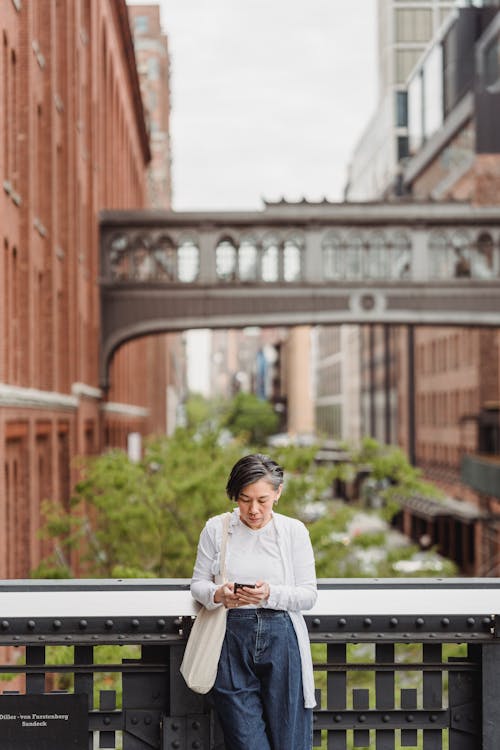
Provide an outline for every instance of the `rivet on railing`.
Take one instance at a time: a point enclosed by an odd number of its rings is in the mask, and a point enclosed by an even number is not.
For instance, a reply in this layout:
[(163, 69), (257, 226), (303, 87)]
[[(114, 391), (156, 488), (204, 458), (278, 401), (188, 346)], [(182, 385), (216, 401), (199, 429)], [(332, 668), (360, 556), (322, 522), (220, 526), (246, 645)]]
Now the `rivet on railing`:
[(441, 624), (444, 628), (445, 627), (449, 626), (450, 622), (449, 618), (445, 617), (444, 616), (441, 620)]
[(111, 629), (114, 627), (114, 623), (113, 620), (109, 619), (110, 620), (106, 620), (105, 625), (106, 629), (110, 630)]
[(422, 617), (418, 617), (415, 622), (415, 623), (418, 627), (422, 627), (425, 623), (425, 621)]
[(73, 638), (72, 635), (65, 635), (65, 640), (70, 641), (72, 641)]
[(382, 720), (384, 723), (388, 723), (390, 720), (390, 716), (386, 714), (384, 716), (383, 714)]
[(312, 622), (312, 623), (314, 627), (319, 627), (321, 623), (321, 622), (320, 618), (314, 618)]
[(135, 629), (139, 628), (140, 623), (138, 619), (133, 619), (131, 622), (131, 626)]
[(490, 617), (484, 617), (482, 621), (483, 625), (488, 627), (491, 625), (491, 621), (492, 622)]
[(83, 619), (79, 621), (79, 628), (82, 630), (86, 629), (88, 625), (87, 620)]
[(437, 720), (437, 716), (435, 714), (431, 714), (429, 717), (430, 722), (435, 723)]
[(1, 622), (1, 626), (2, 630), (6, 630), (9, 628), (10, 624), (8, 620), (4, 620)]
[(471, 627), (475, 625), (475, 618), (473, 617), (468, 617), (466, 623), (467, 621), (467, 625), (471, 626)]
[(56, 629), (56, 630), (61, 628), (62, 624), (60, 620), (57, 619), (53, 621), (53, 628)]
[(36, 625), (35, 621), (33, 620), (29, 620), (27, 623), (27, 625), (28, 629), (33, 630), (35, 629)]
[(106, 725), (110, 725), (111, 721), (111, 718), (109, 716), (105, 716), (103, 719), (103, 723)]
[(392, 627), (396, 627), (399, 623), (399, 622), (398, 618), (394, 617), (392, 617), (389, 622), (390, 626)]
[(412, 723), (414, 720), (414, 716), (412, 714), (408, 714), (406, 718), (407, 722)]
[(366, 627), (370, 627), (372, 624), (372, 620), (370, 617), (366, 617), (363, 621), (363, 625)]
[(192, 727), (194, 730), (198, 730), (200, 727), (200, 723), (197, 721), (193, 721), (192, 723)]
[(342, 718), (341, 715), (338, 714), (334, 716), (334, 721), (337, 723), (341, 722)]
[(363, 723), (366, 721), (366, 716), (363, 714), (361, 714), (358, 718), (358, 722)]
[(342, 617), (338, 619), (338, 626), (341, 627), (345, 627), (347, 623), (346, 619)]
[[(133, 725), (137, 725), (138, 723), (138, 717), (132, 715), (131, 722)], [(178, 728), (177, 725), (173, 724), (172, 727), (172, 729), (176, 730)]]
[(157, 627), (160, 629), (164, 628), (166, 624), (166, 622), (163, 618), (157, 620)]

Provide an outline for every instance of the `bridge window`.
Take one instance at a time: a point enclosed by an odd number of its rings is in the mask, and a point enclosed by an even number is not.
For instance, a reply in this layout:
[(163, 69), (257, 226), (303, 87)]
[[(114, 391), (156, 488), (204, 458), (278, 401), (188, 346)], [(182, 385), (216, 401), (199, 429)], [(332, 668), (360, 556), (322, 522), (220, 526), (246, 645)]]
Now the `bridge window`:
[(392, 245), (391, 272), (387, 275), (397, 279), (409, 278), (411, 274), (411, 241), (407, 234), (403, 232), (397, 232), (392, 240)]
[(177, 253), (175, 245), (169, 237), (161, 237), (155, 244), (153, 251), (154, 279), (161, 280), (175, 281), (177, 274)]
[(256, 241), (252, 237), (247, 237), (242, 239), (239, 249), (238, 256), (238, 267), (239, 279), (242, 281), (256, 281), (257, 277), (257, 261), (258, 257)]
[(491, 278), (499, 273), (496, 268), (498, 261), (497, 257), (494, 251), (494, 244), (491, 236), (488, 232), (484, 232), (479, 235), (473, 254), (472, 263), (472, 276), (475, 278)]
[(468, 237), (463, 233), (458, 232), (453, 235), (451, 244), (452, 246), (452, 256), (453, 276), (457, 278), (469, 278), (471, 275), (471, 255)]
[(190, 239), (186, 239), (178, 246), (178, 280), (184, 283), (191, 283), (197, 279), (199, 271), (199, 250), (194, 241)]
[(236, 276), (236, 271), (237, 251), (232, 241), (228, 239), (224, 239), (217, 245), (216, 252), (216, 272), (218, 279), (230, 281), (234, 280)]
[(287, 282), (293, 282), (299, 280), (301, 276), (301, 263), (303, 243), (302, 239), (297, 237), (286, 240), (284, 244), (284, 251), (283, 266), (284, 280)]
[(109, 244), (109, 271), (112, 278), (116, 280), (127, 279), (129, 274), (128, 242), (127, 236), (123, 234), (113, 236)]
[(368, 278), (372, 279), (387, 278), (389, 275), (389, 263), (388, 250), (384, 236), (378, 233), (369, 236), (369, 243), (366, 249), (364, 259), (364, 275)]
[(451, 258), (446, 237), (444, 234), (432, 234), (429, 242), (430, 260), (430, 272), (431, 278), (452, 278)]
[(341, 240), (339, 236), (334, 234), (328, 234), (323, 242), (323, 271), (325, 280), (334, 280), (344, 277), (344, 256), (341, 247)]
[(279, 247), (278, 240), (274, 237), (269, 237), (264, 242), (264, 247), (262, 255), (262, 280), (265, 282), (277, 282), (279, 278)]
[(150, 245), (148, 237), (139, 236), (133, 241), (130, 257), (130, 271), (129, 278), (140, 281), (145, 280), (150, 280), (154, 274), (154, 266), (150, 251)]
[(346, 262), (345, 277), (349, 279), (358, 279), (361, 277), (363, 264), (362, 260), (363, 246), (362, 238), (358, 236), (352, 236), (348, 239), (346, 251)]

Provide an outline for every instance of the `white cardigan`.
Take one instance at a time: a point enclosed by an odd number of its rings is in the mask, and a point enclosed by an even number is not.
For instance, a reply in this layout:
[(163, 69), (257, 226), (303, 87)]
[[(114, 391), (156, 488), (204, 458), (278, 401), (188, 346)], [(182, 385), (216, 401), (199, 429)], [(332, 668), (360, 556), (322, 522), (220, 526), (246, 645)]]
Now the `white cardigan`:
[[(301, 659), (304, 697), (304, 704), (307, 709), (316, 706), (314, 687), (314, 681), (310, 642), (302, 611), (313, 608), (317, 598), (317, 592), (314, 556), (307, 528), (301, 521), (277, 513), (273, 513), (277, 539), (285, 573), (285, 585), (270, 585), (270, 597), (261, 606), (273, 609), (287, 610), (295, 630), (297, 637)], [(222, 516), (218, 515), (209, 519), (200, 535), (196, 560), (191, 583), (191, 593), (194, 598), (209, 610), (223, 605), (214, 603), (213, 598), (219, 584), (215, 583), (216, 577), (220, 576), (220, 557), (222, 530)], [(229, 535), (239, 519), (239, 508), (233, 511), (229, 527)], [(231, 558), (231, 536), (229, 536), (226, 555), (226, 562)]]

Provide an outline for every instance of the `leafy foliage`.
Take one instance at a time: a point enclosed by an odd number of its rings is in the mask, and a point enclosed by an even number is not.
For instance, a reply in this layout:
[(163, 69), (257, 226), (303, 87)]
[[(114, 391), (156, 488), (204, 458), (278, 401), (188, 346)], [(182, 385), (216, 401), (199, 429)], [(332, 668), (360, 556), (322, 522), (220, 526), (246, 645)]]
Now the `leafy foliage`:
[(230, 404), (227, 412), (221, 423), (234, 435), (242, 437), (249, 445), (263, 445), (266, 439), (277, 430), (279, 423), (279, 416), (268, 401), (263, 400), (250, 393), (239, 392)]
[(74, 559), (79, 558), (79, 571), (93, 577), (190, 577), (199, 534), (207, 518), (230, 507), (224, 491), (228, 469), (242, 454), (241, 445), (237, 441), (226, 447), (219, 445), (217, 433), (179, 429), (172, 438), (155, 438), (146, 445), (144, 461), (132, 463), (124, 452), (114, 450), (83, 463), (83, 478), (75, 488), (71, 513), (66, 513), (58, 504), (50, 503), (44, 505), (46, 522), (43, 534), (56, 541), (55, 553), (34, 572), (35, 577), (75, 576)]

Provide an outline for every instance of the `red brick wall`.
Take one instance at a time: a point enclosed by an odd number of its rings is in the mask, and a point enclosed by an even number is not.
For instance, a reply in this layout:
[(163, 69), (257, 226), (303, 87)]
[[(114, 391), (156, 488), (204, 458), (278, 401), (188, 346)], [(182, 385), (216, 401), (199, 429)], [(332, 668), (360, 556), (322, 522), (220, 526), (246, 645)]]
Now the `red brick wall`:
[[(0, 578), (26, 576), (46, 550), (38, 537), (41, 501), (48, 497), (66, 504), (75, 475), (73, 456), (97, 453), (102, 447), (106, 421), (98, 388), (99, 296), (98, 214), (101, 209), (144, 207), (146, 191), (146, 172), (149, 150), (124, 0), (38, 0), (16, 4), (4, 1), (0, 14), (0, 435)], [(119, 352), (112, 366), (110, 400), (152, 411), (165, 395), (164, 369), (165, 341), (149, 339), (132, 343)], [(137, 414), (137, 408), (112, 418), (120, 427), (117, 444), (125, 446), (128, 431), (162, 430), (161, 407), (152, 419)], [(151, 369), (158, 373), (152, 384), (148, 377)], [(14, 394), (6, 386), (20, 388)]]

